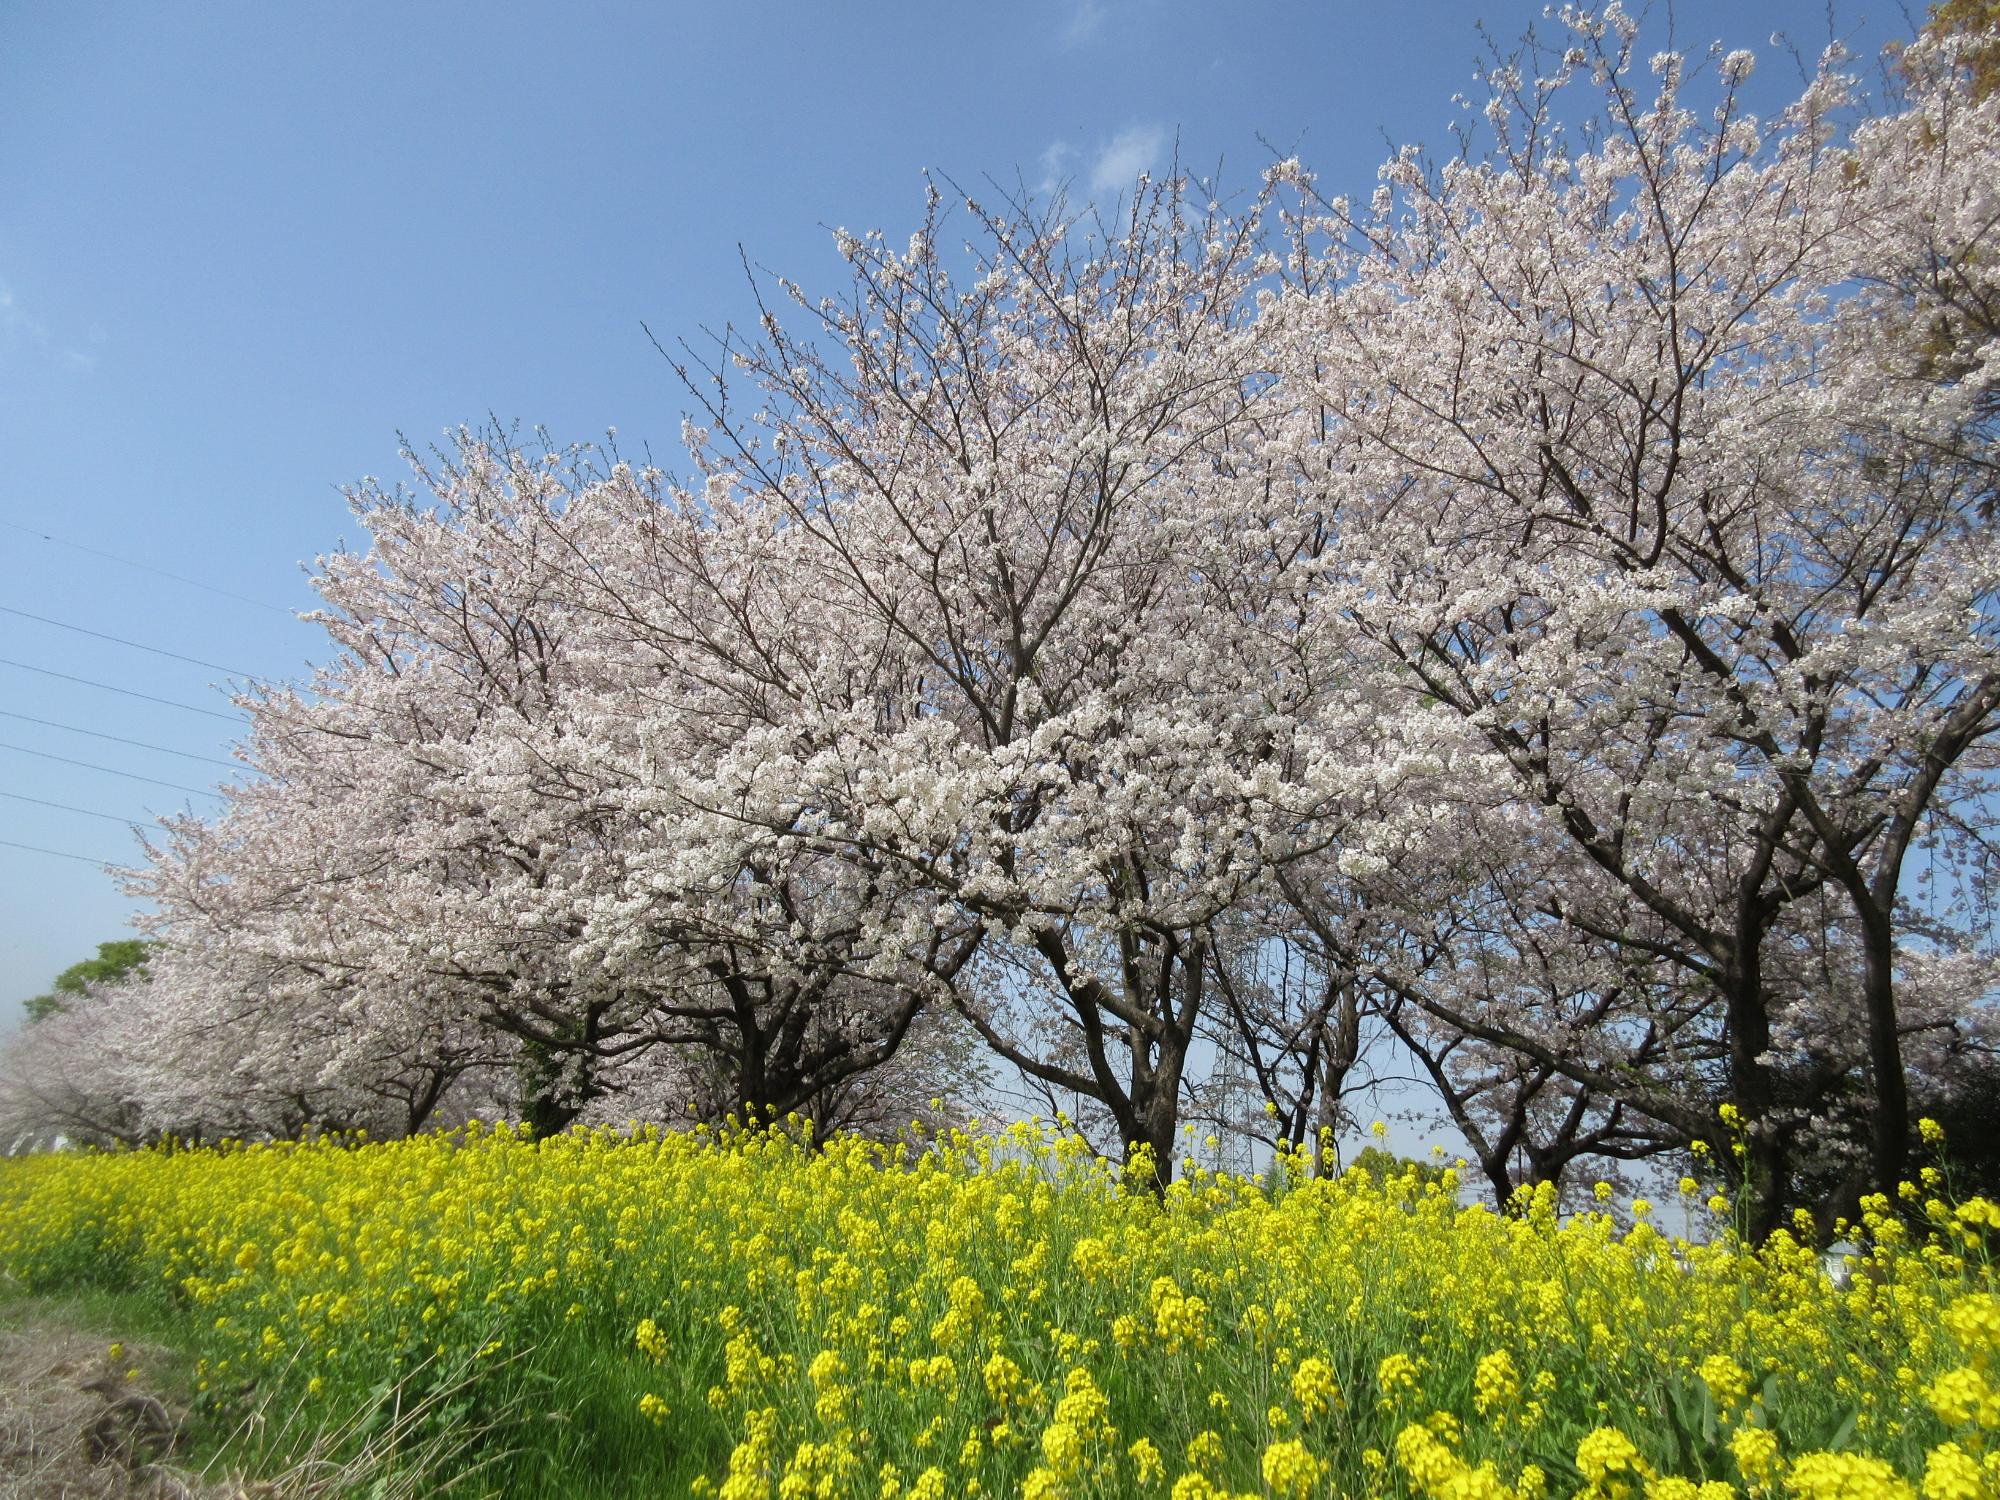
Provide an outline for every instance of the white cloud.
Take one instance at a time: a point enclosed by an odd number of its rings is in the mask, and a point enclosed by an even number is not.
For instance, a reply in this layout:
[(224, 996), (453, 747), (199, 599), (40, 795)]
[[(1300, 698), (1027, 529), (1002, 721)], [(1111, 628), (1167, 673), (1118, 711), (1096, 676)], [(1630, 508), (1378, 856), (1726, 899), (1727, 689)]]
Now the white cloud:
[(1058, 35), (1059, 43), (1065, 47), (1077, 46), (1093, 37), (1101, 28), (1107, 16), (1106, 0), (1058, 0), (1059, 8), (1065, 13)]
[[(96, 366), (97, 356), (58, 342), (46, 324), (22, 305), (10, 286), (0, 277), (0, 333), (7, 343), (24, 342), (71, 374), (88, 375)], [(103, 343), (104, 335), (102, 328), (94, 325), (89, 335), (92, 343)]]
[(1078, 154), (1077, 148), (1066, 142), (1055, 142), (1045, 149), (1040, 158), (1041, 175), (1036, 186), (1036, 192), (1043, 197), (1049, 197), (1073, 175), (1074, 163)]
[(46, 327), (21, 306), (10, 286), (0, 278), (0, 327), (12, 333), (21, 334), (36, 344), (46, 346), (49, 337)]
[(1133, 124), (1088, 150), (1068, 141), (1056, 141), (1043, 150), (1039, 158), (1040, 174), (1034, 190), (1040, 198), (1051, 199), (1058, 190), (1081, 184), (1083, 198), (1110, 202), (1132, 191), (1140, 172), (1155, 173), (1163, 162), (1171, 139), (1169, 129), (1157, 124)]
[(1131, 190), (1139, 173), (1154, 171), (1166, 150), (1169, 137), (1166, 129), (1158, 125), (1132, 125), (1117, 133), (1096, 153), (1087, 179), (1090, 192), (1095, 196), (1111, 197)]

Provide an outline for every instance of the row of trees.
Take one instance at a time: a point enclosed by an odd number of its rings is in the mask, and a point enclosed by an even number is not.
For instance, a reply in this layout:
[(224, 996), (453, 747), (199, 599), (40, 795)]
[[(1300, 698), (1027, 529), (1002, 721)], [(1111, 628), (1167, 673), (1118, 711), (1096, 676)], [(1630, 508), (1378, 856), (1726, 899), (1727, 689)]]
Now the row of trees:
[(681, 370), (698, 405), (686, 482), (602, 448), (542, 449), (475, 432), (415, 466), (416, 486), (353, 493), (371, 548), (320, 568), (332, 660), (305, 686), (247, 692), (246, 775), (220, 817), (172, 819), (132, 881), (154, 910), (147, 980), (27, 1029), (37, 1077), (73, 1079), (71, 1128), (235, 1130), (383, 1118), (413, 1129), (475, 1078), (549, 1130), (584, 1112), (806, 1112), (828, 1125), (905, 1118), (996, 1059), (1163, 1172), (1217, 1056), (1252, 1082), (1265, 1135), (1310, 1141), (1385, 1047), (1431, 1080), (1500, 1196), (1584, 1157), (1629, 1161), (1705, 1143), (1728, 1164), (1718, 1104), (1748, 1121), (1741, 1167), (1762, 1226), (1802, 1199), (1834, 1211), (1903, 1175), (1918, 1110), (1976, 1109), (1996, 1071), (1987, 908), (2000, 685), (1994, 429), (2000, 357), (2000, 105), (1975, 68), (1991, 35), (1939, 26), (1900, 55), (1898, 94), (1864, 109), (1833, 54), (1774, 117), (1746, 111), (1750, 54), (1637, 57), (1635, 26), (1616, 8), (1565, 15), (1562, 46), (1495, 64), (1477, 146), (1444, 163), (1401, 152), (1365, 205), (1327, 195), (1291, 161), (1234, 211), (1182, 178), (1141, 186), (1114, 222), (966, 203), (954, 229), (939, 191), (908, 246), (841, 234), (852, 285), (827, 301), (780, 281), (755, 330)]

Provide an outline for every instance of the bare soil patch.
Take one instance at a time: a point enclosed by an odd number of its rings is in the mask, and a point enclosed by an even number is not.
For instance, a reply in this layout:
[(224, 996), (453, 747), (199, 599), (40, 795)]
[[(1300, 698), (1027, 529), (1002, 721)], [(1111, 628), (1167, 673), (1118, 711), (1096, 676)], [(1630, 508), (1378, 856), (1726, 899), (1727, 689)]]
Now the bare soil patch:
[(163, 1350), (145, 1343), (107, 1339), (101, 1331), (84, 1328), (53, 1306), (16, 1306), (0, 1325), (0, 1500), (219, 1500), (252, 1494), (237, 1486), (216, 1487), (173, 1467), (187, 1415), (159, 1377), (171, 1357)]

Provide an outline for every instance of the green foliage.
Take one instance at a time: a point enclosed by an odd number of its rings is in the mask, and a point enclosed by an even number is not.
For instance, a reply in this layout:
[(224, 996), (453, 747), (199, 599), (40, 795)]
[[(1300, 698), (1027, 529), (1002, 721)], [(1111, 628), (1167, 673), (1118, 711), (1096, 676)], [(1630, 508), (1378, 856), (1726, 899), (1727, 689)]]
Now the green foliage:
[(1417, 1185), (1442, 1184), (1451, 1168), (1441, 1162), (1425, 1162), (1403, 1157), (1385, 1149), (1371, 1145), (1362, 1149), (1349, 1165), (1364, 1172), (1378, 1184), (1384, 1184), (1414, 1174)]
[(84, 960), (71, 966), (56, 977), (49, 992), (24, 1001), (29, 1021), (38, 1021), (66, 1009), (69, 1001), (81, 998), (91, 984), (109, 983), (143, 968), (149, 945), (142, 940), (128, 939), (99, 944), (96, 958)]

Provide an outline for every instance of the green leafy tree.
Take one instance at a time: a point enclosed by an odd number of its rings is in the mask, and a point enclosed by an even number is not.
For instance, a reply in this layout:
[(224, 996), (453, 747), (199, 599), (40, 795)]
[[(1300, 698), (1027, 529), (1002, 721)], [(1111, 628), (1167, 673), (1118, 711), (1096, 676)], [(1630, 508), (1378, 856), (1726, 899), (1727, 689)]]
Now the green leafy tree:
[(1378, 1183), (1385, 1183), (1413, 1173), (1418, 1184), (1443, 1183), (1449, 1168), (1444, 1162), (1426, 1162), (1404, 1157), (1383, 1148), (1371, 1145), (1363, 1148), (1352, 1160), (1350, 1167), (1364, 1171)]
[(82, 997), (89, 985), (114, 981), (143, 967), (149, 946), (143, 940), (129, 939), (99, 944), (96, 958), (84, 960), (71, 966), (56, 977), (49, 992), (24, 1001), (29, 1021), (38, 1021), (52, 1014), (66, 1009), (69, 1001)]

